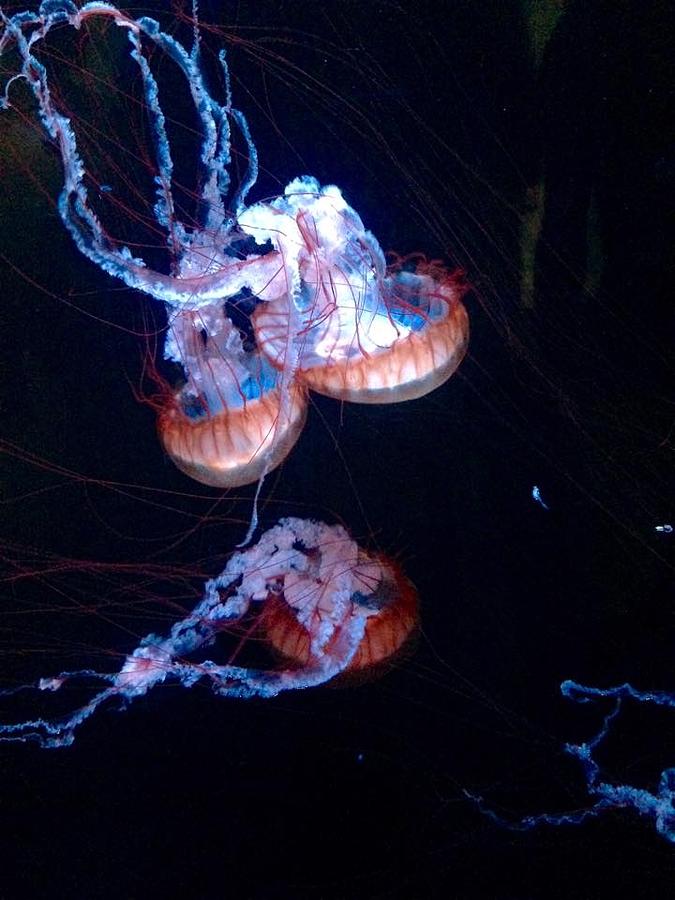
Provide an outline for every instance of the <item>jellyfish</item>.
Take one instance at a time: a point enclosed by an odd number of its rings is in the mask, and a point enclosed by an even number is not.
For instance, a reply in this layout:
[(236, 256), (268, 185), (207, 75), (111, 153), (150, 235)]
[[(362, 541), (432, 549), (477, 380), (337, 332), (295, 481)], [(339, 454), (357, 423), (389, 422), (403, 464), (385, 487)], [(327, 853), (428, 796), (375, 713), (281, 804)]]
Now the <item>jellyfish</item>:
[[(69, 0), (45, 0), (37, 11), (1, 17), (0, 53), (15, 47), (21, 70), (8, 81), (0, 107), (9, 108), (12, 84), (25, 80), (36, 99), (42, 126), (59, 150), (65, 180), (58, 204), (60, 216), (80, 251), (103, 271), (164, 304), (169, 315), (163, 356), (181, 367), (184, 378), (177, 390), (162, 393), (157, 422), (161, 445), (179, 469), (201, 483), (224, 488), (259, 482), (285, 459), (302, 433), (310, 391), (356, 403), (391, 403), (419, 398), (448, 380), (467, 351), (468, 329), (461, 275), (420, 259), (397, 260), (388, 266), (379, 243), (335, 185), (322, 185), (310, 175), (293, 179), (278, 198), (246, 203), (258, 173), (258, 154), (244, 113), (233, 106), (228, 63), (223, 49), (219, 56), (225, 95), (219, 100), (212, 95), (202, 70), (197, 22), (193, 46), (189, 50), (148, 16), (135, 19), (107, 2), (88, 2), (78, 8)], [(89, 200), (87, 172), (79, 152), (73, 123), (50, 89), (47, 71), (37, 52), (51, 30), (66, 25), (78, 29), (97, 16), (108, 19), (127, 34), (143, 87), (154, 144), (155, 221), (165, 236), (172, 261), (171, 272), (159, 271), (134, 252), (110, 238)], [(198, 214), (188, 222), (179, 218), (173, 190), (174, 162), (160, 97), (162, 91), (151, 65), (148, 46), (165, 53), (186, 80), (200, 127)], [(231, 185), (232, 138), (235, 129), (246, 147), (247, 169), (240, 185)], [(248, 319), (244, 328), (232, 319), (233, 305)]]
[[(174, 624), (167, 636), (148, 634), (126, 658), (118, 673), (108, 674), (85, 670), (64, 672), (38, 681), (38, 690), (57, 691), (75, 678), (103, 681), (109, 684), (86, 704), (61, 720), (32, 719), (18, 724), (0, 724), (0, 741), (36, 741), (49, 748), (71, 745), (76, 729), (107, 701), (127, 703), (170, 680), (189, 688), (206, 681), (219, 696), (241, 698), (255, 697), (272, 698), (284, 691), (313, 687), (349, 674), (376, 673), (396, 658), (413, 637), (417, 626), (418, 599), (416, 591), (393, 559), (361, 549), (342, 526), (287, 517), (266, 532), (248, 549), (233, 553), (222, 573), (205, 584), (203, 598), (186, 617)], [(250, 619), (254, 622), (248, 631), (256, 630), (279, 662), (267, 669), (190, 658), (214, 644), (220, 632)]]

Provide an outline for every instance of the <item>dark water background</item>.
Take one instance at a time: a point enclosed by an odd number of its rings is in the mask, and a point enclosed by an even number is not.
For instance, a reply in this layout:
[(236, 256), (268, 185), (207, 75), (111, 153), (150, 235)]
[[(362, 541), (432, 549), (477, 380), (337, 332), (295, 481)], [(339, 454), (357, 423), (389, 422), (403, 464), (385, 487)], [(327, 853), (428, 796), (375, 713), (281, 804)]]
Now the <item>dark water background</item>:
[[(157, 690), (121, 714), (104, 710), (80, 731), (73, 747), (48, 753), (30, 745), (0, 745), (1, 897), (441, 898), (572, 898), (669, 896), (675, 874), (674, 849), (632, 811), (612, 813), (579, 827), (513, 832), (497, 828), (463, 798), (463, 788), (480, 793), (507, 817), (583, 807), (589, 803), (580, 771), (561, 746), (594, 733), (604, 707), (582, 708), (560, 699), (558, 685), (566, 677), (602, 686), (629, 680), (643, 688), (673, 689), (673, 540), (654, 527), (672, 520), (672, 269), (668, 268), (674, 163), (667, 133), (672, 92), (666, 3), (572, 3), (535, 80), (519, 5), (511, 3), (296, 3), (202, 4), (202, 19), (241, 25), (249, 39), (266, 41), (335, 94), (317, 101), (305, 73), (302, 88), (271, 76), (264, 85), (254, 58), (230, 51), (238, 102), (247, 111), (265, 169), (252, 199), (277, 192), (292, 176), (306, 172), (338, 184), (386, 249), (449, 256), (469, 272), (470, 355), (451, 382), (421, 401), (390, 407), (351, 407), (316, 397), (304, 435), (280, 472), (269, 479), (261, 520), (267, 528), (283, 513), (341, 518), (363, 542), (398, 555), (421, 596), (423, 632), (415, 654), (383, 679), (357, 688), (312, 690), (267, 701), (218, 701), (206, 688)], [(253, 488), (207, 512), (213, 492), (191, 484), (166, 461), (155, 437), (153, 411), (134, 400), (144, 350), (140, 338), (76, 311), (68, 300), (105, 320), (142, 333), (154, 311), (80, 258), (49, 203), (3, 160), (2, 434), (17, 446), (95, 480), (145, 486), (123, 491), (50, 473), (10, 453), (3, 456), (1, 527), (9, 575), (18, 545), (36, 548), (35, 566), (45, 568), (49, 553), (110, 563), (193, 565), (196, 576), (179, 589), (184, 606), (242, 537)], [(176, 612), (114, 593), (124, 575), (90, 567), (8, 583), (1, 618), (0, 676), (5, 684), (91, 663), (111, 671), (145, 631), (167, 626)], [(661, 769), (675, 761), (673, 717), (628, 707), (602, 759), (610, 779), (653, 788)], [(523, 310), (519, 301), (517, 212), (544, 154), (548, 195), (534, 310)], [(594, 297), (584, 293), (590, 195), (597, 210), (590, 241), (602, 247)], [(71, 600), (115, 603), (110, 615), (56, 614), (57, 585)], [(27, 694), (7, 711), (5, 720), (54, 708)], [(158, 575), (130, 579), (139, 591), (179, 591)], [(37, 183), (54, 184), (55, 161), (47, 155)], [(546, 512), (529, 494), (537, 483), (550, 509)], [(171, 539), (201, 519), (203, 525), (177, 544)], [(175, 500), (145, 488), (192, 493)], [(34, 288), (21, 271), (56, 296)]]

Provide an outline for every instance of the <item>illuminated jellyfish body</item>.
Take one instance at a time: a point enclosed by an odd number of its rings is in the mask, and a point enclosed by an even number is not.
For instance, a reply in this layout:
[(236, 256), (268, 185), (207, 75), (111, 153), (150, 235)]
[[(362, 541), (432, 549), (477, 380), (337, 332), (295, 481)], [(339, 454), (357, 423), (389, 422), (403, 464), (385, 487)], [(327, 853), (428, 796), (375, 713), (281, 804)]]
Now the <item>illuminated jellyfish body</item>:
[[(343, 400), (368, 403), (396, 402), (421, 396), (444, 382), (458, 366), (467, 347), (468, 323), (459, 279), (438, 266), (414, 264), (387, 267), (379, 244), (335, 186), (322, 186), (310, 176), (293, 180), (279, 198), (246, 206), (246, 198), (257, 177), (257, 153), (244, 115), (232, 106), (228, 67), (222, 50), (220, 58), (226, 89), (223, 104), (210, 95), (201, 70), (198, 37), (190, 52), (146, 16), (135, 20), (108, 3), (89, 2), (78, 9), (69, 0), (46, 0), (37, 12), (4, 17), (0, 51), (15, 45), (23, 63), (19, 77), (27, 81), (37, 101), (43, 125), (60, 150), (65, 184), (58, 204), (61, 217), (80, 250), (107, 273), (165, 303), (170, 316), (164, 357), (182, 365), (186, 383), (163, 404), (157, 421), (160, 438), (171, 459), (187, 474), (209, 485), (231, 487), (260, 480), (288, 455), (304, 425), (308, 389)], [(79, 29), (88, 18), (106, 16), (127, 33), (141, 77), (153, 132), (156, 166), (154, 215), (166, 238), (174, 263), (170, 274), (158, 272), (108, 237), (88, 201), (85, 168), (79, 156), (73, 125), (50, 94), (46, 70), (34, 52), (53, 27), (67, 24)], [(178, 219), (172, 194), (173, 162), (156, 80), (144, 51), (144, 43), (159, 47), (185, 75), (201, 128), (200, 221), (187, 225)], [(242, 184), (232, 192), (229, 175), (232, 124), (240, 131), (248, 149), (248, 170)], [(245, 340), (230, 318), (227, 305), (244, 297), (251, 308), (249, 340)], [(9, 106), (10, 79), (3, 105)]]
[[(381, 555), (365, 553), (341, 526), (288, 517), (263, 534), (257, 544), (232, 556), (222, 574), (206, 583), (203, 599), (187, 617), (173, 625), (168, 636), (147, 635), (125, 661), (116, 675), (81, 670), (39, 680), (38, 689), (54, 692), (75, 677), (100, 679), (110, 684), (69, 717), (56, 721), (36, 719), (17, 724), (0, 725), (0, 741), (37, 741), (46, 748), (71, 745), (75, 730), (107, 700), (131, 701), (170, 679), (190, 688), (199, 682), (209, 682), (216, 693), (228, 697), (273, 697), (284, 691), (317, 686), (346, 673), (372, 672), (393, 659), (414, 633), (417, 622), (417, 594), (394, 562)], [(280, 661), (279, 667), (265, 670), (209, 661), (190, 662), (190, 656), (214, 643), (219, 633), (252, 617), (260, 635)]]
[(252, 322), (259, 347), (277, 369), (284, 370), (289, 353), (294, 360), (296, 377), (314, 391), (342, 400), (365, 403), (393, 403), (422, 396), (445, 381), (455, 370), (465, 353), (468, 323), (457, 279), (440, 269), (428, 266), (428, 272), (387, 271), (380, 245), (333, 185), (322, 189), (314, 179), (304, 178), (291, 183), (280, 200), (250, 207), (240, 216), (239, 224), (251, 237), (276, 243), (285, 259), (294, 254), (301, 287), (292, 293), (293, 313), (288, 315), (288, 299), (284, 295), (257, 306)]

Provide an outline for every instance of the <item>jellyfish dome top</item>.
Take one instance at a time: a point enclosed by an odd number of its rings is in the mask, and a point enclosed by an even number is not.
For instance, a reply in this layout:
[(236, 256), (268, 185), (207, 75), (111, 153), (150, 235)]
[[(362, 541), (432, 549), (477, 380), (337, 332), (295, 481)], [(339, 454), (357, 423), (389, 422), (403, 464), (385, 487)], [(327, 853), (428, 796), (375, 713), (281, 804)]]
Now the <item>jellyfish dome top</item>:
[[(110, 675), (82, 669), (39, 680), (38, 689), (55, 692), (76, 677), (99, 680), (110, 684), (83, 706), (61, 720), (34, 719), (16, 724), (0, 724), (0, 741), (36, 741), (45, 747), (62, 747), (73, 743), (75, 730), (106, 701), (129, 702), (171, 679), (188, 688), (206, 680), (217, 694), (228, 697), (273, 697), (284, 691), (316, 686), (348, 673), (376, 672), (397, 656), (416, 631), (418, 606), (416, 590), (391, 559), (362, 550), (342, 526), (288, 517), (263, 534), (256, 545), (233, 554), (222, 574), (205, 584), (203, 599), (184, 619), (174, 624), (167, 636), (148, 634), (125, 660), (119, 672)], [(279, 662), (277, 668), (261, 669), (190, 658), (214, 644), (219, 633), (249, 619), (254, 621), (245, 631), (257, 631)]]
[[(18, 52), (21, 70), (9, 80), (0, 104), (7, 109), (13, 82), (24, 79), (36, 99), (42, 125), (59, 150), (65, 180), (57, 208), (78, 249), (106, 273), (166, 304), (169, 321), (164, 356), (182, 366), (185, 383), (162, 403), (158, 418), (158, 432), (166, 451), (179, 468), (200, 482), (225, 488), (255, 482), (283, 461), (297, 440), (305, 420), (308, 390), (357, 403), (391, 403), (420, 397), (446, 381), (461, 362), (468, 340), (468, 318), (462, 302), (461, 279), (438, 264), (410, 261), (387, 266), (381, 247), (335, 185), (321, 186), (313, 177), (297, 177), (278, 198), (247, 205), (248, 195), (257, 178), (258, 158), (245, 115), (233, 106), (225, 51), (219, 57), (225, 87), (222, 102), (211, 94), (201, 67), (198, 28), (190, 50), (148, 17), (135, 19), (107, 2), (88, 2), (79, 8), (67, 0), (45, 0), (37, 11), (1, 16), (0, 53), (13, 46)], [(51, 30), (62, 25), (80, 29), (88, 19), (104, 16), (126, 32), (143, 87), (153, 137), (156, 198), (152, 212), (172, 254), (172, 272), (160, 272), (109, 236), (93, 209), (87, 190), (87, 173), (79, 153), (74, 125), (49, 88), (47, 71), (37, 52)], [(199, 216), (188, 224), (178, 218), (172, 188), (174, 164), (157, 80), (148, 56), (150, 47), (165, 53), (186, 79), (200, 128)], [(242, 183), (232, 190), (230, 174), (232, 128), (236, 129), (247, 147), (248, 168)], [(245, 335), (230, 317), (231, 306), (241, 301), (250, 322)]]

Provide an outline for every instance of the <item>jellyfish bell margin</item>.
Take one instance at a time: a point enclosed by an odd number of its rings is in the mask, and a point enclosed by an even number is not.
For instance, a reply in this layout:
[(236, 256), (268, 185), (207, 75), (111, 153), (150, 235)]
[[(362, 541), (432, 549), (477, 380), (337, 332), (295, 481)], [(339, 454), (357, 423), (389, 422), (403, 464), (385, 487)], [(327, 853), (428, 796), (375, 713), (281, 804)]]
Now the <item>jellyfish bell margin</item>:
[[(216, 695), (237, 698), (272, 698), (283, 692), (317, 686), (349, 674), (375, 672), (398, 653), (417, 629), (418, 611), (417, 593), (397, 565), (382, 555), (364, 552), (342, 526), (288, 517), (264, 533), (256, 544), (232, 555), (222, 573), (205, 584), (203, 599), (184, 619), (175, 623), (166, 637), (149, 633), (125, 659), (118, 673), (107, 674), (84, 669), (43, 678), (34, 686), (43, 691), (57, 691), (76, 678), (100, 680), (109, 684), (70, 716), (59, 720), (37, 718), (14, 724), (0, 724), (0, 741), (35, 741), (47, 749), (72, 745), (76, 730), (105, 702), (129, 703), (159, 685), (172, 680), (187, 688), (208, 681)], [(261, 669), (210, 660), (190, 660), (214, 645), (220, 633), (251, 618), (271, 651), (285, 662), (278, 668)]]
[[(201, 70), (198, 40), (189, 51), (148, 17), (134, 19), (108, 3), (90, 2), (78, 8), (67, 0), (46, 0), (37, 11), (1, 17), (0, 53), (14, 46), (22, 69), (8, 80), (0, 106), (10, 108), (10, 88), (17, 79), (25, 80), (37, 101), (41, 124), (59, 149), (65, 180), (58, 205), (60, 216), (80, 251), (108, 274), (164, 303), (170, 317), (163, 355), (183, 368), (185, 383), (159, 411), (158, 430), (165, 451), (184, 473), (208, 485), (229, 488), (259, 481), (286, 458), (300, 435), (306, 416), (307, 390), (357, 403), (391, 403), (418, 398), (442, 384), (460, 364), (468, 342), (468, 323), (460, 280), (438, 265), (419, 262), (387, 267), (381, 247), (335, 185), (322, 186), (308, 175), (291, 181), (281, 196), (247, 206), (246, 198), (258, 175), (257, 151), (244, 114), (232, 106), (229, 70), (223, 50), (219, 56), (226, 94), (222, 103), (210, 94)], [(88, 174), (80, 156), (74, 125), (50, 88), (46, 69), (36, 53), (53, 27), (67, 25), (79, 30), (88, 19), (104, 16), (126, 32), (143, 87), (153, 139), (156, 198), (151, 210), (172, 257), (171, 274), (158, 271), (110, 238), (88, 199)], [(153, 72), (146, 45), (165, 53), (185, 77), (200, 125), (201, 186), (194, 194), (200, 212), (195, 219), (180, 221), (173, 195), (173, 158), (160, 98), (164, 94)], [(248, 151), (248, 169), (240, 185), (232, 189), (229, 172), (232, 128), (239, 130)], [(231, 321), (229, 310), (243, 299), (249, 321), (246, 336)]]

